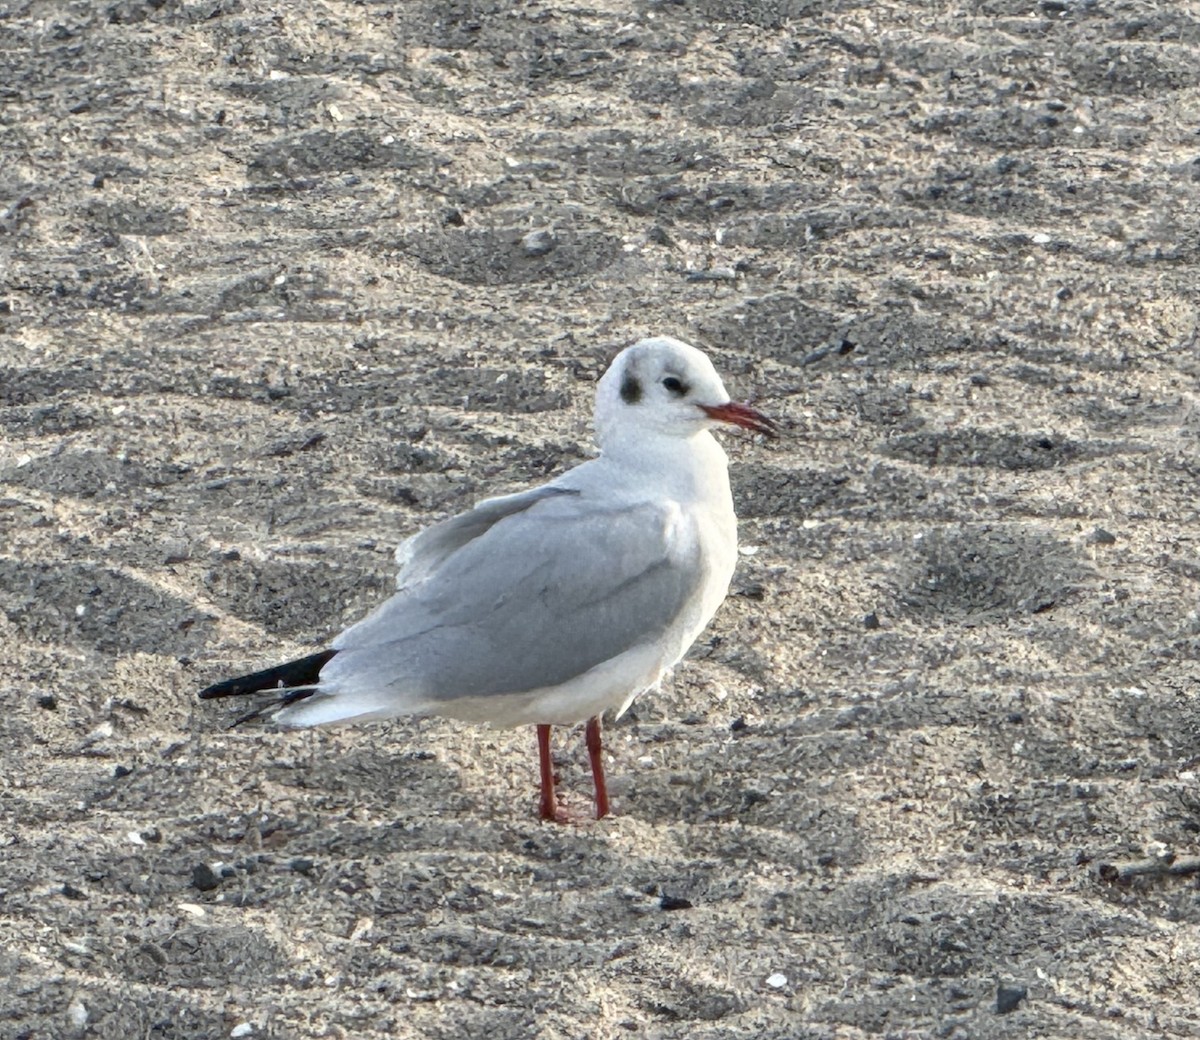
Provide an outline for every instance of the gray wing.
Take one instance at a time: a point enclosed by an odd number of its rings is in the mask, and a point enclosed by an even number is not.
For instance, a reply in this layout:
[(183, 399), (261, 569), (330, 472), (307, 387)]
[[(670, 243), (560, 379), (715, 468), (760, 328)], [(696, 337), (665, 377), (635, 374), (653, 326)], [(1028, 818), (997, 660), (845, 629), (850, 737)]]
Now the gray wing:
[(487, 532), (497, 522), (507, 517), (524, 511), (546, 498), (575, 492), (558, 486), (543, 486), (530, 491), (484, 500), (468, 511), (445, 521), (432, 525), (405, 541), (395, 553), (398, 566), (397, 587), (403, 589), (428, 577), (453, 553)]
[(599, 506), (582, 493), (540, 497), (485, 524), (460, 517), (462, 524), (443, 542), (438, 565), (404, 587), (373, 614), (342, 634), (333, 645), (341, 652), (324, 668), (321, 680), (358, 689), (392, 687), (402, 699), (434, 701), (520, 692), (563, 683), (639, 644), (659, 637), (692, 604), (704, 581), (695, 531), (673, 505), (648, 503), (618, 507)]

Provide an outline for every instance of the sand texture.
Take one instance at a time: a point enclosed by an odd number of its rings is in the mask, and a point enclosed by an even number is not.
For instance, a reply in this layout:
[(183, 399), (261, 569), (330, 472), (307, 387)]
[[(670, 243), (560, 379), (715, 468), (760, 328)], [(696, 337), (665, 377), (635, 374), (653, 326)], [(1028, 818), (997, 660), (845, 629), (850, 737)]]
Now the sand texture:
[[(1139, 0), (826, 0), (259, 2), (255, 0), (11, 0), (0, 9), (0, 1039), (314, 1038), (787, 1040), (1200, 1037), (1200, 523), (1200, 5)], [(194, 700), (205, 684), (313, 651), (389, 593), (397, 542), (483, 497), (529, 486), (588, 457), (594, 382), (619, 348), (648, 333), (675, 334), (708, 349), (732, 390), (785, 422), (780, 441), (727, 434), (744, 548), (730, 598), (670, 681), (607, 730), (615, 817), (562, 828), (537, 822), (535, 736), (429, 719), (318, 733), (227, 730), (234, 706)], [(591, 788), (580, 730), (556, 733), (566, 805), (586, 815)]]

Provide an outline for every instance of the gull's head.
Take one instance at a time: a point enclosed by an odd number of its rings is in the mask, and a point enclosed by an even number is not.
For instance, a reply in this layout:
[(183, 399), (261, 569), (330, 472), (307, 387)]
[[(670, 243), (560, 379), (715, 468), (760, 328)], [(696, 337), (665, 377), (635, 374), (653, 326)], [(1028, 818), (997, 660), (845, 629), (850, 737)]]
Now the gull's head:
[(776, 423), (751, 407), (732, 402), (720, 378), (707, 356), (695, 347), (671, 337), (646, 338), (620, 352), (598, 384), (596, 407), (596, 435), (601, 448), (618, 437), (629, 438), (656, 434), (686, 438), (724, 424), (738, 425), (773, 437), (776, 433)]

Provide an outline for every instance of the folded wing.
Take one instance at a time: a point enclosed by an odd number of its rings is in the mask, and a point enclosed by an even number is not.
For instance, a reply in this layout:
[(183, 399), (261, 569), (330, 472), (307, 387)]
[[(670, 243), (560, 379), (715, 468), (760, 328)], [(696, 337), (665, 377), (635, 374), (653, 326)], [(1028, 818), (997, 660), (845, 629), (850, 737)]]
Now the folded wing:
[(675, 505), (663, 502), (604, 506), (579, 492), (540, 488), (538, 493), (495, 500), (422, 534), (408, 546), (399, 592), (363, 621), (344, 632), (333, 644), (339, 652), (322, 671), (322, 682), (336, 697), (388, 687), (399, 710), (412, 710), (460, 697), (487, 697), (558, 685), (642, 643), (657, 639), (687, 611), (695, 610), (703, 580), (697, 534)]

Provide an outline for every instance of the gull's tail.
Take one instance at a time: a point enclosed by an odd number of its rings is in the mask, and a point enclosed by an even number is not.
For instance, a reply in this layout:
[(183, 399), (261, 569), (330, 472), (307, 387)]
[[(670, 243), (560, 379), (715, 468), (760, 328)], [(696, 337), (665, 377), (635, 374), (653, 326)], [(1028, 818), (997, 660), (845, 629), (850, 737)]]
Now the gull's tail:
[(277, 695), (265, 704), (236, 719), (231, 725), (236, 725), (270, 716), (298, 702), (309, 698), (316, 692), (321, 670), (326, 663), (334, 657), (337, 651), (329, 649), (288, 663), (215, 684), (201, 691), (198, 695), (200, 699), (214, 699), (223, 697), (248, 695), (263, 692), (272, 692)]

